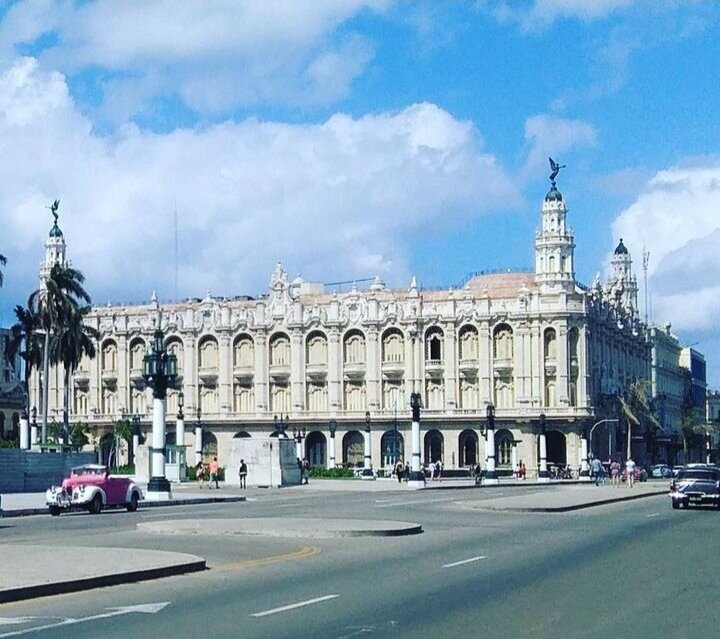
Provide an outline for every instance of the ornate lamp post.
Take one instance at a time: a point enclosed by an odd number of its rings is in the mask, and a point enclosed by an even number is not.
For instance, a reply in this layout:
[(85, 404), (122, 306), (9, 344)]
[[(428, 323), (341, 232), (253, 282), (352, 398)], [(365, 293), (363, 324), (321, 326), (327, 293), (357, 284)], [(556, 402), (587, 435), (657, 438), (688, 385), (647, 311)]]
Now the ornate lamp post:
[(30, 444), (31, 448), (37, 448), (38, 438), (37, 413), (37, 409), (34, 405), (30, 412), (31, 419), (30, 436)]
[(585, 428), (581, 436), (580, 464), (579, 481), (590, 481), (589, 470), (589, 464), (588, 460), (589, 450), (590, 429)]
[(181, 390), (178, 397), (178, 411), (176, 421), (176, 445), (180, 451), (184, 453), (185, 439), (184, 414), (183, 412), (184, 404), (184, 394)]
[(539, 414), (539, 462), (538, 483), (548, 483), (550, 480), (550, 476), (547, 467), (547, 456), (546, 433), (546, 417), (544, 413)]
[(374, 475), (372, 470), (371, 451), (371, 419), (370, 412), (366, 410), (365, 417), (365, 423), (364, 454), (364, 465), (362, 473), (362, 478), (369, 479), (373, 479)]
[(159, 329), (154, 332), (152, 351), (143, 358), (143, 377), (153, 391), (153, 426), (151, 476), (148, 486), (147, 498), (153, 500), (169, 500), (171, 493), (170, 484), (165, 475), (165, 406), (167, 390), (174, 386), (177, 376), (177, 361), (176, 356), (167, 352), (164, 343), (164, 333)]
[(286, 430), (289, 428), (289, 417), (290, 416), (286, 415), (284, 421), (281, 413), (279, 419), (277, 415), (273, 416), (274, 429), (273, 436), (280, 438), (287, 438)]
[(422, 406), (422, 401), (420, 393), (412, 392), (410, 398), (410, 402), (412, 413), (412, 451), (411, 466), (408, 481), (408, 487), (416, 489), (423, 488), (425, 484), (424, 476), (421, 470), (420, 459), (421, 454), (420, 441), (420, 413)]
[(495, 448), (495, 408), (493, 404), (488, 404), (486, 408), (486, 431), (485, 435), (487, 456), (486, 454), (486, 469), (482, 481), (483, 485), (491, 485), (498, 484), (498, 478), (496, 469)]
[(303, 426), (302, 428), (298, 427), (293, 429), (293, 437), (296, 443), (296, 457), (302, 461), (305, 457), (303, 453), (302, 444), (303, 441), (306, 437), (306, 428)]
[(330, 442), (329, 459), (329, 468), (335, 468), (336, 464), (335, 453), (335, 436), (337, 429), (337, 422), (334, 418), (329, 421)]
[(196, 413), (195, 440), (195, 466), (202, 462), (202, 441), (203, 435), (201, 419), (202, 413), (200, 406), (198, 405)]

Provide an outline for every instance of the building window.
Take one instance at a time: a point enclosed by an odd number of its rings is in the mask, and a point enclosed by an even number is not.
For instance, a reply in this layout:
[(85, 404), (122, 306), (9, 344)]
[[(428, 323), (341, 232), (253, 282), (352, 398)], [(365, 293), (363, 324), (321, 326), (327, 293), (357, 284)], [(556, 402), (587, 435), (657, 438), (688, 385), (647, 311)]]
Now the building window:
[(308, 365), (327, 365), (328, 353), (327, 340), (325, 335), (321, 332), (315, 331), (308, 336), (306, 346), (306, 360)]
[(404, 362), (404, 339), (402, 333), (397, 329), (393, 328), (388, 330), (383, 334), (382, 345), (382, 352), (383, 362)]
[(348, 332), (344, 339), (344, 363), (349, 364), (361, 364), (365, 363), (365, 337), (360, 331), (354, 330)]
[(254, 367), (254, 344), (252, 339), (246, 335), (241, 335), (236, 338), (234, 342), (233, 353), (233, 363), (234, 367)]
[(432, 327), (426, 332), (425, 339), (425, 346), (426, 360), (431, 361), (443, 361), (443, 331), (438, 327)]
[(218, 344), (214, 337), (207, 337), (200, 340), (199, 351), (199, 367), (205, 369), (213, 369), (218, 367)]
[(270, 366), (290, 366), (290, 341), (286, 334), (278, 334), (271, 339), (270, 344)]

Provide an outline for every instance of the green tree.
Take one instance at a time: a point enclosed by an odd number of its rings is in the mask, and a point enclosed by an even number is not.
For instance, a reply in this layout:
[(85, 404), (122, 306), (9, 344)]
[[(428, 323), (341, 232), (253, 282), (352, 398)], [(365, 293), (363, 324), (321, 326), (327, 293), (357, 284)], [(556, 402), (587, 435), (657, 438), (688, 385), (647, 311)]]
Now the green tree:
[(83, 422), (75, 422), (70, 428), (69, 437), (70, 435), (70, 441), (73, 445), (84, 446), (89, 443), (89, 427), (87, 423)]
[(649, 382), (645, 380), (635, 380), (626, 390), (624, 395), (618, 396), (621, 412), (627, 421), (628, 427), (627, 452), (627, 459), (631, 458), (631, 446), (633, 426), (639, 427), (643, 426), (646, 432), (650, 429), (660, 429), (661, 425), (653, 413), (650, 401), (648, 397)]
[(684, 460), (686, 464), (691, 461), (690, 456), (692, 450), (702, 445), (702, 438), (705, 430), (700, 418), (698, 409), (688, 404), (685, 408), (684, 413), (681, 419), (681, 429), (683, 441)]
[(69, 401), (72, 376), (84, 356), (92, 359), (96, 356), (95, 340), (99, 339), (100, 335), (96, 329), (86, 324), (84, 320), (91, 309), (88, 305), (76, 310), (71, 309), (64, 323), (55, 333), (50, 343), (50, 358), (52, 362), (62, 363), (64, 372), (63, 413), (63, 427), (64, 433), (69, 433)]
[(59, 362), (51, 360), (51, 340), (79, 311), (81, 302), (90, 303), (91, 299), (83, 286), (85, 278), (80, 271), (67, 266), (57, 264), (52, 267), (49, 277), (42, 282), (41, 287), (30, 296), (28, 304), (30, 309), (38, 315), (41, 328), (44, 333), (43, 362), (43, 404), (42, 427), (42, 441), (47, 442), (48, 407), (49, 399), (49, 372), (50, 364)]

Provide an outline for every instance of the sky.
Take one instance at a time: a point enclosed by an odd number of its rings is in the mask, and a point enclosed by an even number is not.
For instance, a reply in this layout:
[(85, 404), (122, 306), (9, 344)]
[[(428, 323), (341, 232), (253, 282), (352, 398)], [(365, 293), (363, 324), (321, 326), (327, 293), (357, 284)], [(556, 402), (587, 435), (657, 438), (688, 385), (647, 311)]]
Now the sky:
[(177, 216), (177, 298), (265, 293), (275, 262), (310, 281), (333, 282), (381, 276), (391, 287), (407, 287), (413, 275), (423, 287), (456, 286), (475, 270), (531, 267), (542, 199), (548, 188), (548, 155), (567, 165), (558, 178), (575, 234), (577, 278), (585, 284), (608, 273), (610, 255), (622, 236), (631, 253), (640, 286), (640, 312), (645, 314), (642, 254), (648, 252), (648, 316), (706, 355), (711, 386), (720, 387), (720, 250), (720, 77), (720, 2), (685, 0), (529, 0), (525, 1), (259, 0), (82, 0), (0, 1), (0, 253), (8, 258), (0, 300), (0, 326), (13, 323), (12, 308), (37, 287), (38, 267), (52, 219), (47, 205), (60, 199), (60, 221), (73, 265), (84, 272), (94, 304), (144, 302), (156, 291), (161, 300), (175, 299), (175, 220)]

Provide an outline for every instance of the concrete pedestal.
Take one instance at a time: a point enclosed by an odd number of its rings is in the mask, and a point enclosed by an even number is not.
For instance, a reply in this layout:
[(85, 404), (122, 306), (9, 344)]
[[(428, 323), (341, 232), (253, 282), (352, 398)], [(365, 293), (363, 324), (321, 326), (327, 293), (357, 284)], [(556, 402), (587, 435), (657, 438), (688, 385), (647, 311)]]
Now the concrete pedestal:
[(248, 468), (247, 485), (263, 487), (279, 487), (287, 485), (299, 485), (301, 481), (301, 474), (297, 464), (296, 445), (294, 439), (286, 439), (269, 437), (261, 438), (252, 437), (233, 439), (230, 445), (230, 453), (225, 472), (225, 482), (229, 485), (239, 486), (239, 473), (240, 462), (243, 458)]

